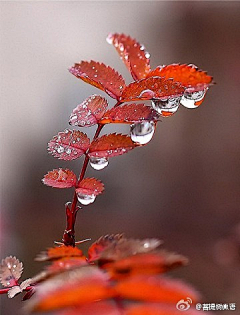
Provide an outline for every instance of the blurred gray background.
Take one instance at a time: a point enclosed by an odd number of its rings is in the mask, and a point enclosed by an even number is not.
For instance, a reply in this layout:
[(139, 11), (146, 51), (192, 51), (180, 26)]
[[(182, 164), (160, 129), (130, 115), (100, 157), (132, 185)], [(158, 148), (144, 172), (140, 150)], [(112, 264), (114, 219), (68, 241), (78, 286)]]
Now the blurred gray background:
[[(68, 127), (68, 119), (72, 109), (90, 95), (96, 93), (105, 94), (76, 78), (67, 71), (68, 67), (82, 60), (94, 60), (103, 62), (115, 68), (130, 82), (131, 78), (114, 49), (106, 43), (105, 39), (109, 32), (123, 32), (137, 38), (151, 54), (151, 67), (178, 62), (195, 64), (213, 76), (217, 84), (210, 89), (203, 104), (197, 110), (189, 110), (182, 107), (174, 116), (159, 123), (153, 140), (146, 146), (121, 157), (112, 158), (108, 167), (100, 172), (88, 169), (87, 176), (96, 176), (105, 183), (106, 191), (90, 206), (84, 208), (78, 215), (76, 229), (77, 239), (91, 238), (95, 240), (103, 234), (123, 232), (129, 237), (140, 238), (156, 237), (164, 240), (164, 248), (181, 253), (189, 257), (190, 265), (177, 271), (172, 275), (183, 279), (195, 286), (203, 294), (203, 301), (215, 303), (236, 302), (240, 309), (240, 258), (239, 169), (240, 65), (239, 51), (240, 45), (240, 2), (57, 2), (4, 2), (0, 3), (1, 109), (1, 233), (0, 239), (1, 257), (14, 254), (25, 264), (24, 279), (42, 270), (42, 265), (32, 260), (42, 250), (53, 245), (53, 240), (60, 240), (65, 226), (64, 204), (72, 198), (72, 189), (61, 190), (49, 188), (40, 182), (43, 175), (54, 168), (68, 167), (78, 173), (83, 160), (65, 162), (55, 159), (46, 152), (47, 143), (54, 135)], [(2, 295), (0, 307), (2, 315), (20, 314), (20, 296), (11, 301)], [(117, 130), (128, 133), (128, 126), (108, 126), (103, 133)], [(92, 137), (95, 127), (84, 130)]]

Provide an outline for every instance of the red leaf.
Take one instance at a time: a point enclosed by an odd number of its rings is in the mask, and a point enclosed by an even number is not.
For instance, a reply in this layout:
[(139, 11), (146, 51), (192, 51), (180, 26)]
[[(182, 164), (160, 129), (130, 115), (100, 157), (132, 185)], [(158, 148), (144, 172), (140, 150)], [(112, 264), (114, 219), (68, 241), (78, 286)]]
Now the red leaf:
[(76, 257), (66, 258), (59, 260), (55, 261), (50, 265), (46, 267), (46, 269), (49, 273), (54, 274), (56, 274), (69, 269), (82, 266), (86, 266), (87, 264), (86, 258), (82, 256), (83, 257)]
[(47, 173), (42, 180), (45, 185), (51, 186), (57, 188), (69, 188), (75, 186), (77, 181), (76, 175), (70, 170), (68, 169), (64, 169), (60, 168), (58, 169), (54, 169), (54, 170)]
[(123, 61), (132, 74), (134, 80), (138, 80), (146, 77), (150, 70), (149, 61), (150, 53), (146, 52), (144, 46), (140, 44), (134, 39), (124, 34), (114, 34), (110, 34), (107, 38), (108, 43), (113, 44), (120, 56)]
[(108, 271), (114, 279), (120, 279), (134, 275), (143, 274), (145, 275), (149, 274), (158, 274), (166, 272), (180, 266), (185, 265), (189, 262), (185, 257), (173, 253), (169, 253), (163, 250), (161, 251), (157, 251), (140, 254), (135, 254), (111, 263), (104, 264), (104, 269), (107, 269)]
[(2, 259), (0, 267), (0, 282), (4, 287), (16, 285), (17, 281), (21, 276), (23, 271), (23, 263), (19, 261), (16, 257), (9, 256), (4, 259)]
[(170, 97), (179, 97), (183, 95), (185, 89), (181, 85), (179, 82), (175, 82), (171, 79), (167, 79), (158, 77), (150, 77), (150, 78), (139, 80), (141, 81), (134, 82), (128, 85), (123, 91), (122, 95), (120, 99), (123, 102), (141, 100), (160, 99), (164, 99)]
[(90, 303), (100, 299), (106, 299), (112, 297), (114, 293), (108, 282), (108, 276), (95, 267), (83, 267), (71, 269), (52, 277), (38, 285), (37, 289), (35, 294), (29, 302), (27, 306), (27, 311), (44, 311), (57, 309), (65, 307), (70, 307), (87, 303)]
[(100, 238), (89, 247), (88, 254), (89, 260), (90, 262), (98, 260), (101, 256), (103, 251), (109, 247), (114, 246), (119, 242), (119, 240), (123, 238), (123, 234), (117, 234), (113, 235), (114, 234), (110, 235), (102, 236)]
[(104, 64), (93, 61), (87, 62), (83, 61), (80, 63), (75, 65), (71, 68), (69, 70), (72, 74), (86, 82), (104, 91), (114, 98), (118, 99), (121, 95), (122, 91), (125, 87), (125, 82), (121, 75), (116, 71), (110, 67)]
[(113, 108), (106, 112), (100, 122), (104, 124), (109, 123), (127, 123), (131, 124), (137, 122), (145, 120), (152, 121), (157, 121), (159, 116), (157, 112), (150, 107), (143, 104), (136, 104), (132, 103), (134, 104), (129, 104), (116, 107)]
[(132, 141), (130, 137), (126, 135), (117, 134), (113, 134), (105, 135), (93, 141), (90, 146), (88, 155), (91, 157), (112, 157), (124, 154), (133, 149), (136, 147), (136, 144)]
[(127, 239), (121, 234), (114, 235), (107, 235), (102, 237), (90, 246), (88, 254), (90, 261), (100, 260), (105, 261), (114, 261), (130, 256), (135, 255), (139, 253), (146, 253), (153, 250), (161, 244), (161, 241), (154, 239), (147, 239), (143, 240), (133, 239)]
[(65, 258), (76, 257), (82, 257), (83, 255), (82, 251), (76, 247), (68, 246), (62, 245), (64, 246), (61, 246), (49, 248), (45, 251), (41, 252), (36, 258), (35, 260), (38, 261), (46, 261), (57, 260)]
[(205, 71), (198, 70), (197, 66), (192, 65), (180, 64), (170, 64), (172, 65), (164, 66), (159, 66), (154, 70), (151, 71), (148, 75), (148, 77), (153, 77), (157, 76), (160, 77), (164, 77), (167, 79), (171, 78), (175, 81), (180, 82), (182, 86), (187, 87), (192, 87), (198, 89), (202, 89), (208, 87), (208, 86), (212, 81), (212, 77), (208, 75)]
[(180, 281), (157, 276), (132, 276), (118, 283), (115, 288), (116, 292), (123, 298), (134, 300), (139, 300), (151, 302), (155, 302), (170, 303), (176, 305), (177, 302), (185, 297), (189, 297), (194, 303), (200, 300), (199, 294), (191, 287)]
[(89, 147), (90, 143), (90, 141), (86, 134), (83, 133), (79, 131), (66, 129), (65, 131), (57, 133), (59, 134), (55, 136), (54, 136), (52, 140), (48, 143), (48, 150), (53, 156), (63, 160), (73, 160), (82, 156), (86, 151)]
[(88, 195), (92, 195), (96, 196), (102, 193), (104, 189), (104, 185), (101, 181), (96, 179), (97, 178), (84, 178), (79, 184), (77, 189), (76, 190), (77, 193)]
[(104, 98), (98, 95), (92, 95), (83, 102), (76, 107), (71, 114), (69, 124), (76, 126), (83, 127), (89, 127), (98, 123), (99, 119), (101, 119), (108, 105), (107, 100)]

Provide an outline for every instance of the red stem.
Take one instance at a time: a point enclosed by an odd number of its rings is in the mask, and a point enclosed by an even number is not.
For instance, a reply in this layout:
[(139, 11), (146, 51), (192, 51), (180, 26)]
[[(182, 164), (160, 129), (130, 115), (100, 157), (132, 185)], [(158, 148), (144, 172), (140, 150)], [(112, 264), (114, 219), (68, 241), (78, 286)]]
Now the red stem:
[[(73, 199), (71, 204), (71, 208), (70, 210), (69, 203), (66, 204), (66, 208), (67, 224), (66, 228), (64, 232), (62, 242), (63, 240), (64, 245), (69, 246), (75, 246), (75, 230), (74, 230), (77, 212), (80, 209), (76, 206), (78, 201), (76, 191), (74, 191), (74, 194)], [(89, 157), (86, 153), (84, 161), (79, 177), (76, 187), (77, 187), (84, 177), (88, 166), (89, 161)], [(98, 124), (98, 127), (95, 133), (93, 140), (97, 139), (101, 131), (104, 126), (103, 124)]]

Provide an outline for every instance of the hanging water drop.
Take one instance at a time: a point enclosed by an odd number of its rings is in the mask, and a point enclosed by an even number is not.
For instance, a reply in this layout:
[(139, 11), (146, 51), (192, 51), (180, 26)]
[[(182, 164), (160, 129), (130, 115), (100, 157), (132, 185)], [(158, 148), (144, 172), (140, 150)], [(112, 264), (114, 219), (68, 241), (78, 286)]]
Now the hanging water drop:
[(90, 157), (90, 165), (91, 165), (93, 169), (97, 170), (101, 170), (105, 168), (108, 164), (109, 162), (107, 158), (103, 157)]
[(77, 193), (77, 197), (79, 202), (84, 205), (88, 205), (94, 202), (96, 198), (96, 196), (94, 194), (88, 195), (80, 193)]
[(202, 101), (205, 96), (206, 92), (206, 88), (205, 90), (195, 91), (194, 92), (188, 91), (186, 90), (184, 94), (181, 99), (181, 104), (187, 108), (195, 108), (199, 106), (198, 102)]
[(170, 116), (174, 114), (177, 111), (180, 104), (180, 98), (178, 97), (171, 97), (173, 98), (169, 98), (158, 100), (156, 100), (152, 101), (152, 105), (153, 109), (157, 111), (161, 116)]
[(150, 121), (143, 121), (141, 122), (136, 123), (132, 125), (131, 124), (130, 134), (132, 141), (136, 142), (140, 144), (145, 144), (149, 142), (152, 138), (154, 133), (155, 127), (154, 122)]

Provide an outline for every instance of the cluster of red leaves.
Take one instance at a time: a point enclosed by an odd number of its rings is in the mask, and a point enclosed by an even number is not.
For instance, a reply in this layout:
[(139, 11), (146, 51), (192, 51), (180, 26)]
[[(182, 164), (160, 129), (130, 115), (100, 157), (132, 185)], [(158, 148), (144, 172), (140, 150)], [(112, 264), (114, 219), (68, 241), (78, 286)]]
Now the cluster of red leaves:
[[(63, 160), (74, 160), (85, 154), (91, 161), (91, 158), (108, 160), (108, 158), (124, 154), (137, 147), (150, 141), (160, 116), (169, 117), (176, 111), (181, 101), (184, 106), (196, 107), (201, 104), (208, 88), (212, 81), (212, 77), (205, 72), (200, 70), (195, 65), (175, 64), (164, 66), (159, 66), (155, 69), (150, 68), (150, 54), (146, 51), (145, 47), (132, 38), (123, 34), (110, 34), (106, 40), (114, 46), (133, 77), (133, 82), (127, 85), (119, 73), (105, 64), (93, 61), (83, 61), (74, 65), (69, 70), (72, 74), (106, 93), (117, 101), (116, 105), (108, 110), (108, 101), (100, 95), (92, 95), (85, 100), (72, 111), (69, 122), (71, 126), (88, 127), (98, 124), (100, 126), (111, 123), (123, 123), (132, 125), (131, 130), (137, 125), (142, 123), (135, 132), (134, 137), (114, 133), (100, 137), (91, 141), (85, 133), (74, 130), (66, 130), (57, 134), (48, 144), (48, 150), (53, 156)], [(84, 183), (78, 182), (76, 175), (71, 170), (59, 168), (52, 171), (45, 175), (43, 180), (44, 184), (54, 187), (61, 188), (74, 187), (76, 191), (90, 195), (97, 195), (103, 192), (103, 188), (97, 179), (85, 179)], [(148, 131), (149, 136), (147, 140), (142, 142), (136, 137), (136, 132), (141, 135)], [(135, 102), (152, 100), (153, 106)], [(147, 127), (143, 126), (145, 122), (151, 122)], [(96, 192), (95, 185), (100, 187)]]
[[(188, 263), (185, 257), (156, 248), (161, 244), (157, 239), (136, 240), (127, 239), (122, 235), (109, 235), (102, 237), (89, 248), (88, 257), (84, 256), (81, 250), (75, 247), (74, 224), (77, 211), (76, 202), (82, 198), (84, 205), (94, 201), (95, 197), (103, 192), (104, 184), (96, 178), (84, 178), (87, 162), (107, 165), (109, 158), (123, 154), (150, 141), (160, 116), (167, 117), (176, 112), (180, 104), (188, 108), (196, 108), (201, 104), (213, 78), (193, 65), (175, 64), (150, 69), (150, 54), (134, 39), (123, 34), (110, 34), (106, 40), (114, 46), (133, 77), (134, 81), (127, 85), (119, 73), (105, 64), (93, 61), (83, 61), (68, 69), (72, 74), (106, 93), (118, 102), (109, 110), (107, 100), (99, 95), (91, 95), (72, 111), (69, 122), (70, 126), (87, 127), (99, 125), (94, 137), (91, 141), (85, 133), (67, 129), (53, 137), (48, 144), (48, 151), (55, 157), (62, 160), (73, 160), (85, 155), (85, 159), (79, 180), (72, 170), (59, 168), (48, 172), (43, 179), (43, 183), (49, 186), (59, 188), (75, 188), (75, 193), (71, 208), (66, 205), (67, 227), (63, 241), (65, 245), (48, 249), (36, 258), (40, 261), (51, 261), (51, 265), (45, 267), (41, 273), (20, 283), (18, 281), (22, 272), (22, 264), (14, 257), (8, 257), (2, 261), (0, 275), (2, 285), (8, 287), (0, 291), (6, 293), (12, 298), (17, 294), (27, 290), (23, 300), (31, 298), (26, 307), (26, 311), (47, 311), (64, 309), (59, 315), (93, 314), (98, 315), (177, 315), (176, 303), (187, 297), (194, 303), (200, 299), (198, 293), (188, 285), (161, 275), (178, 266)], [(131, 124), (131, 136), (113, 133), (99, 137), (99, 133), (104, 125), (111, 123)], [(190, 309), (187, 314), (196, 315), (195, 311)], [(152, 106), (143, 102), (152, 100)]]
[[(175, 315), (179, 312), (176, 308), (176, 303), (182, 299), (188, 297), (192, 300), (193, 304), (200, 300), (199, 294), (190, 286), (180, 281), (169, 278), (161, 274), (180, 266), (186, 265), (188, 261), (185, 257), (156, 248), (162, 243), (156, 239), (137, 240), (133, 239), (127, 239), (122, 235), (106, 235), (91, 245), (88, 251), (88, 257), (84, 256), (81, 250), (68, 246), (62, 246), (48, 249), (37, 257), (37, 261), (50, 261), (51, 265), (45, 267), (45, 270), (31, 279), (35, 286), (35, 293), (26, 306), (26, 310), (33, 312), (49, 311), (63, 309), (58, 315), (94, 314), (99, 315), (139, 315), (143, 314), (154, 315)], [(188, 310), (188, 314), (194, 315), (195, 311)]]

